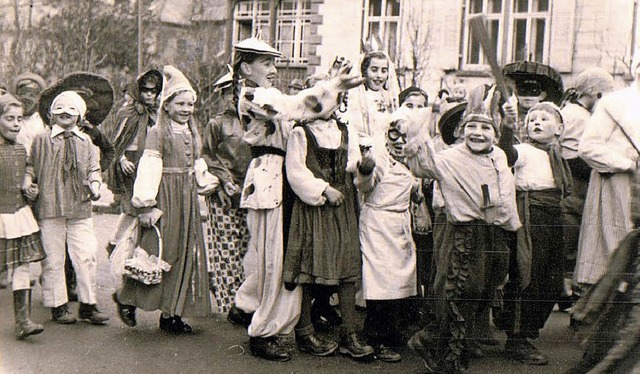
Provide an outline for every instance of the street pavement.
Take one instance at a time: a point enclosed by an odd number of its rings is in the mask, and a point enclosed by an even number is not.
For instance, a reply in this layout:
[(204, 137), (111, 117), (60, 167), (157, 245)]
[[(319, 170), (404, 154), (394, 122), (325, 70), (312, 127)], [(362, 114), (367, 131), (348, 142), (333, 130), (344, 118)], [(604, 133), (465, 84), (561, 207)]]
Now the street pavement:
[[(163, 333), (158, 328), (159, 312), (137, 312), (138, 325), (134, 328), (127, 327), (118, 319), (116, 307), (111, 298), (113, 289), (105, 247), (108, 239), (116, 229), (117, 215), (97, 213), (93, 215), (99, 244), (98, 257), (98, 307), (112, 318), (106, 326), (95, 326), (80, 322), (73, 325), (58, 325), (52, 322), (49, 308), (43, 308), (41, 289), (37, 284), (34, 289), (32, 319), (44, 324), (45, 332), (18, 342), (14, 337), (11, 289), (0, 290), (0, 373), (267, 373), (426, 373), (421, 360), (408, 348), (398, 347), (404, 359), (399, 363), (385, 363), (377, 361), (366, 363), (357, 362), (340, 355), (322, 358), (299, 353), (292, 344), (293, 359), (285, 363), (270, 362), (251, 356), (248, 351), (248, 337), (244, 329), (227, 323), (224, 315), (215, 315), (211, 317), (186, 319), (195, 329), (194, 335), (174, 336)], [(537, 367), (523, 365), (507, 357), (502, 351), (502, 346), (487, 347), (486, 357), (472, 361), (469, 373), (563, 373), (579, 360), (581, 353), (578, 339), (568, 330), (568, 313), (554, 312), (535, 345), (550, 357), (550, 365)], [(70, 303), (71, 312), (77, 313), (78, 303)], [(503, 344), (506, 337), (501, 333), (496, 335)], [(33, 266), (32, 272), (36, 278), (39, 266)]]

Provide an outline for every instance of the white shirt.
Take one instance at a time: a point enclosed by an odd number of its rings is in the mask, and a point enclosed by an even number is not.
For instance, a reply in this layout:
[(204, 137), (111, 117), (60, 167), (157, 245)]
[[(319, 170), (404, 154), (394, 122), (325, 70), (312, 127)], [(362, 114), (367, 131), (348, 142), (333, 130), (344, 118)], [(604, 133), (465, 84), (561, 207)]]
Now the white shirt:
[(527, 143), (522, 143), (514, 146), (518, 153), (518, 157), (514, 165), (516, 190), (521, 191), (533, 191), (538, 190), (553, 189), (557, 188), (552, 171), (548, 152), (537, 148)]

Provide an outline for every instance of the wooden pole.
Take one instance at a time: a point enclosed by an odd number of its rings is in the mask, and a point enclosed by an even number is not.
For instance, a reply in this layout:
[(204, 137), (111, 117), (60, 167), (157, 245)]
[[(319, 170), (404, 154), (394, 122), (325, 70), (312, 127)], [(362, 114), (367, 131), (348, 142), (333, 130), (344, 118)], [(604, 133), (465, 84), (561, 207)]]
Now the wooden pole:
[(143, 18), (142, 14), (143, 10), (143, 0), (137, 0), (137, 23), (138, 27), (137, 38), (137, 77), (142, 73), (143, 65), (143, 24), (142, 20)]

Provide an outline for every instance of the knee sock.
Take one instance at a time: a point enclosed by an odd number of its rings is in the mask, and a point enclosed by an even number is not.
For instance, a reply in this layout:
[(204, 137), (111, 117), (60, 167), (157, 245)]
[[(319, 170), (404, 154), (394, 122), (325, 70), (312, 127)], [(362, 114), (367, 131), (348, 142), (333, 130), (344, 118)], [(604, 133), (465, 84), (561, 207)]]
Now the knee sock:
[(344, 283), (339, 287), (338, 291), (340, 302), (340, 309), (342, 317), (342, 324), (341, 328), (344, 333), (351, 333), (356, 331), (356, 324), (355, 301), (356, 288), (354, 283)]
[(296, 330), (300, 330), (312, 325), (311, 314), (311, 309), (313, 297), (313, 285), (302, 285), (303, 289), (302, 296), (301, 312), (299, 320), (296, 326)]

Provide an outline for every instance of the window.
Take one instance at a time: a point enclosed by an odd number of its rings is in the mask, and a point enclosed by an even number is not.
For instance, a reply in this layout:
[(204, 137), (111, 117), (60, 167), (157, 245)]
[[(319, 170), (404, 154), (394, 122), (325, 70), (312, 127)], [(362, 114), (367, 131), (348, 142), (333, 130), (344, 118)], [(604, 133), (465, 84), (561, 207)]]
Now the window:
[(522, 60), (534, 61), (543, 63), (545, 55), (545, 47), (549, 42), (549, 34), (548, 29), (550, 13), (549, 0), (513, 0), (512, 31), (510, 39), (511, 50), (510, 57), (511, 61)]
[[(279, 59), (278, 62), (287, 62), (294, 65), (302, 65), (307, 63), (309, 55), (308, 42), (311, 36), (311, 0), (280, 0), (276, 17), (275, 47), (284, 55), (286, 59)], [(269, 0), (242, 0), (237, 3), (234, 16), (234, 43), (260, 33), (265, 41), (269, 38)]]
[(381, 48), (388, 52), (391, 59), (394, 61), (399, 47), (399, 37), (400, 33), (399, 28), (401, 16), (401, 0), (364, 0), (364, 22), (363, 33), (364, 39), (369, 40), (377, 39), (382, 43)]
[(549, 43), (550, 4), (551, 0), (467, 0), (466, 9), (465, 36), (463, 41), (464, 61), (466, 66), (487, 64), (478, 41), (473, 36), (467, 20), (477, 14), (484, 14), (487, 22), (487, 31), (493, 43), (498, 62), (508, 62), (520, 60), (526, 60), (544, 63), (548, 59), (547, 50)]

